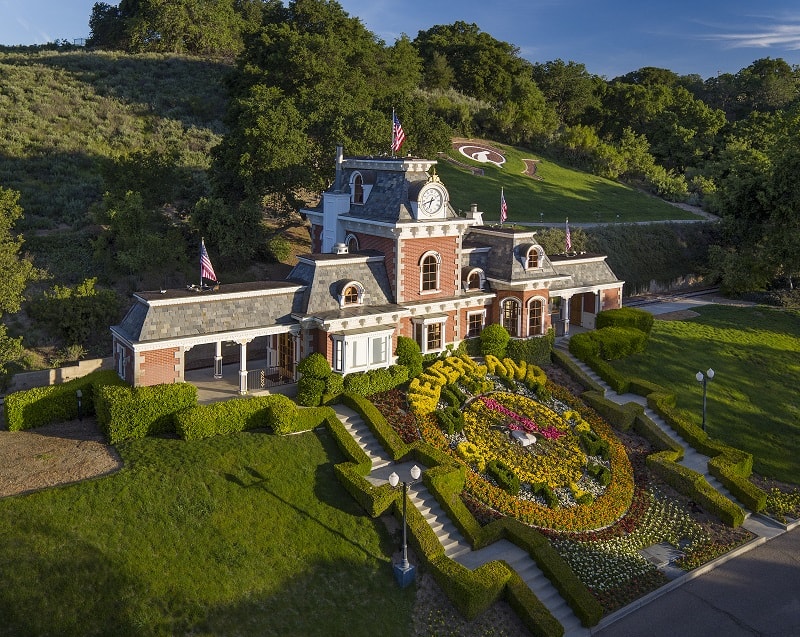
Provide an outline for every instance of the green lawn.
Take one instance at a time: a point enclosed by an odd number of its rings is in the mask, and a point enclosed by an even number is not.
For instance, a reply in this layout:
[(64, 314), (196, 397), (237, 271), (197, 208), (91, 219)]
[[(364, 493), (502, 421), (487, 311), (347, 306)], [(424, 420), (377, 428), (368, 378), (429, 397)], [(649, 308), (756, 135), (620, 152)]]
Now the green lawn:
[(687, 410), (699, 425), (702, 419), (702, 386), (695, 378), (696, 372), (714, 368), (715, 378), (708, 383), (707, 428), (709, 435), (753, 454), (755, 472), (792, 483), (800, 483), (800, 400), (797, 395), (800, 384), (800, 312), (774, 310), (762, 307), (742, 308), (711, 305), (699, 308), (700, 317), (687, 321), (655, 321), (647, 352), (614, 363), (615, 367), (629, 374), (651, 380), (674, 390), (678, 397), (678, 407)]
[[(564, 223), (566, 217), (572, 222), (624, 222), (681, 219), (698, 219), (696, 215), (614, 181), (562, 166), (540, 154), (491, 142), (490, 145), (502, 151), (506, 157), (506, 162), (501, 169), (492, 164), (473, 162), (454, 150), (448, 154), (461, 162), (484, 168), (485, 176), (476, 176), (441, 159), (435, 167), (452, 196), (452, 206), (466, 212), (472, 203), (477, 203), (487, 224), (499, 222), (500, 192), (502, 186), (509, 209), (507, 223), (528, 222)], [(541, 159), (536, 172), (542, 179), (538, 180), (524, 174), (525, 166), (522, 160), (529, 158)]]
[(3, 635), (277, 635), (284, 636), (339, 635), (409, 635), (415, 587), (401, 590), (395, 585), (389, 557), (395, 545), (380, 521), (367, 518), (335, 478), (332, 464), (343, 460), (327, 432), (282, 437), (254, 432), (197, 442), (152, 438), (118, 446), (126, 467), (115, 475), (62, 488), (0, 500), (0, 564), (0, 612)]

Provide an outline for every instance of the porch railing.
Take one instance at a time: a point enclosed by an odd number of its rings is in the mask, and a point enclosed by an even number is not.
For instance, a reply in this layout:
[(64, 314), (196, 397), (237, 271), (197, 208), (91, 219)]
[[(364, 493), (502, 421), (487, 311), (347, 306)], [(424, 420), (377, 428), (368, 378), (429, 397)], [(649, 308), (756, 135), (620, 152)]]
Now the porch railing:
[(294, 369), (290, 370), (276, 366), (271, 367), (265, 367), (247, 370), (247, 390), (261, 390), (288, 384), (295, 382), (294, 377)]

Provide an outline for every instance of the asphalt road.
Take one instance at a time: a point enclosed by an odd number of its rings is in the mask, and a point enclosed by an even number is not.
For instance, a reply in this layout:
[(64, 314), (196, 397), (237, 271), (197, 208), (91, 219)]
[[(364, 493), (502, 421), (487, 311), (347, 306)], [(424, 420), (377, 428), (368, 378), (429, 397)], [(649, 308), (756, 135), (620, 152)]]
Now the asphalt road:
[(601, 637), (755, 637), (800, 637), (800, 526), (733, 559), (669, 592), (607, 626), (596, 628), (591, 634)]

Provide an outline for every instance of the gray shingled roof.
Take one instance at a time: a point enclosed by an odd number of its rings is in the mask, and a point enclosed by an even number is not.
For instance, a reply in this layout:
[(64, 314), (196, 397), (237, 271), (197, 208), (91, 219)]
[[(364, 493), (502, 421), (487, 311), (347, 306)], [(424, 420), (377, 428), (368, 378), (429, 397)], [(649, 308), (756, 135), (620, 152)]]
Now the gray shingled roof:
[(382, 254), (376, 251), (362, 251), (343, 255), (331, 254), (303, 255), (288, 276), (289, 280), (304, 284), (306, 288), (303, 298), (303, 308), (301, 312), (308, 316), (326, 316), (332, 312), (340, 312), (339, 294), (344, 283), (354, 280), (364, 286), (363, 307), (392, 305), (394, 301)]
[(616, 276), (606, 262), (604, 256), (594, 256), (582, 255), (574, 258), (568, 257), (553, 259), (552, 264), (557, 273), (571, 276), (571, 283), (555, 283), (552, 289), (563, 289), (569, 287), (586, 287), (601, 284), (605, 284), (618, 282), (622, 283)]
[(159, 293), (144, 293), (137, 295), (136, 301), (115, 330), (132, 342), (145, 342), (216, 334), (295, 323), (290, 316), (301, 308), (302, 289), (296, 285), (283, 283), (282, 289), (270, 284), (259, 294), (236, 296), (236, 286), (222, 286), (219, 292), (195, 293), (178, 297), (178, 302), (159, 304), (154, 298), (170, 298), (168, 294), (155, 296)]

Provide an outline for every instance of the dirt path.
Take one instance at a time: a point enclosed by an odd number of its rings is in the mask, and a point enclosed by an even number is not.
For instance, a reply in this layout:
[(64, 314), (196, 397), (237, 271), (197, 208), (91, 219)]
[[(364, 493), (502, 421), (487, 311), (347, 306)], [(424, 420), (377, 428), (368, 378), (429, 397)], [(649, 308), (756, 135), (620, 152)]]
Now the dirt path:
[(114, 448), (107, 444), (94, 419), (85, 419), (49, 425), (26, 431), (16, 431), (0, 430), (0, 498), (104, 475), (118, 470), (123, 465)]

